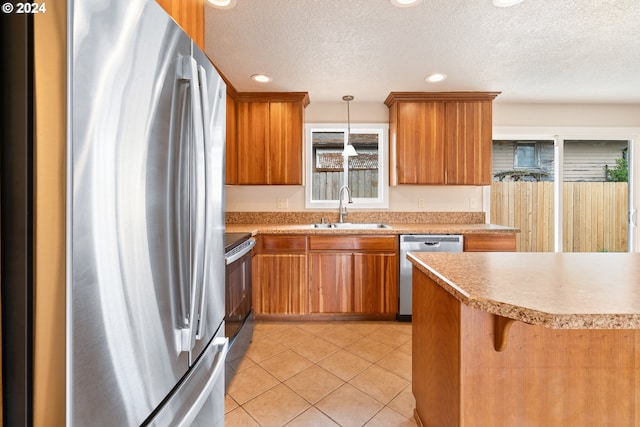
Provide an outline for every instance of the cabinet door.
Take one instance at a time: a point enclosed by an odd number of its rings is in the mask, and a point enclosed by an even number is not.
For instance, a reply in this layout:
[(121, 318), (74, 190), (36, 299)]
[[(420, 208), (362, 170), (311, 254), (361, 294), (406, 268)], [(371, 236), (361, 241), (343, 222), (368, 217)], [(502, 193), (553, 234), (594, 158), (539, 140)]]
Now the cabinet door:
[(303, 132), (303, 107), (301, 102), (270, 102), (270, 124), (269, 141), (267, 153), (268, 179), (268, 184), (279, 184), (302, 185), (302, 158), (303, 142), (302, 138)]
[(309, 253), (309, 290), (310, 294), (309, 309), (310, 313), (347, 313), (353, 311), (352, 264), (352, 254), (348, 253)]
[(391, 92), (385, 101), (390, 110), (390, 185), (405, 184), (436, 184), (487, 185), (491, 184), (492, 101), (500, 92)]
[(392, 173), (397, 173), (397, 184), (445, 184), (445, 122), (444, 117), (445, 111), (443, 102), (433, 102), (398, 102), (397, 108), (396, 139), (395, 153), (392, 153)]
[(446, 107), (446, 145), (447, 149), (446, 180), (447, 184), (470, 185), (491, 185), (492, 161), (492, 106), (491, 101), (457, 101), (445, 103)]
[(397, 258), (396, 254), (379, 254), (355, 253), (354, 258), (354, 287), (354, 312), (373, 314), (386, 314), (398, 312)]
[(306, 304), (307, 293), (306, 282), (307, 273), (306, 268), (306, 254), (259, 254), (253, 258), (253, 301), (255, 314), (307, 314)]
[(269, 102), (238, 102), (236, 106), (237, 114), (237, 184), (268, 184), (267, 180), (268, 176), (267, 171), (268, 165), (266, 160), (269, 130)]

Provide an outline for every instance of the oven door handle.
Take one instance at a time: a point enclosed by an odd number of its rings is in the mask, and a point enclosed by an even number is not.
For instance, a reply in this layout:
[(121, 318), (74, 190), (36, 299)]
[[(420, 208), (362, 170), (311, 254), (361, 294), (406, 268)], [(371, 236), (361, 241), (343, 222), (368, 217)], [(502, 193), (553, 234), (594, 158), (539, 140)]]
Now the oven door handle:
[(256, 244), (256, 243), (255, 239), (250, 239), (250, 242), (246, 247), (239, 251), (228, 256), (225, 256), (225, 264), (227, 265), (231, 264), (241, 258), (252, 250), (252, 249)]

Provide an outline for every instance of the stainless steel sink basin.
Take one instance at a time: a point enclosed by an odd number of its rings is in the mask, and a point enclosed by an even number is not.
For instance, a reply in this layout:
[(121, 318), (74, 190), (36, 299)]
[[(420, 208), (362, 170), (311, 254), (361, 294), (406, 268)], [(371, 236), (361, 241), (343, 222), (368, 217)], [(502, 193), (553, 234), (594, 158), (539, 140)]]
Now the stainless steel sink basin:
[(378, 223), (332, 223), (331, 226), (332, 228), (341, 229), (387, 229), (392, 228), (386, 224)]
[(389, 229), (393, 228), (388, 225), (381, 223), (337, 223), (323, 224), (317, 223), (311, 225), (311, 228), (332, 229)]
[(331, 227), (332, 224), (328, 223), (313, 223), (315, 224), (311, 224), (311, 228), (326, 229), (332, 228)]

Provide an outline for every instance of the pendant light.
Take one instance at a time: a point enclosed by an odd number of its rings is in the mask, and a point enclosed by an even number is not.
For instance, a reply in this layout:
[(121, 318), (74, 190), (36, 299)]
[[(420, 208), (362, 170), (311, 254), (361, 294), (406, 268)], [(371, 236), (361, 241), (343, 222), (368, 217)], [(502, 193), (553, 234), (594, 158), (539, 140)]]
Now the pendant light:
[(346, 95), (342, 97), (342, 100), (347, 102), (347, 123), (348, 127), (347, 134), (347, 143), (341, 156), (351, 157), (352, 156), (357, 156), (358, 154), (353, 146), (350, 142), (350, 112), (349, 103), (355, 98), (350, 95)]

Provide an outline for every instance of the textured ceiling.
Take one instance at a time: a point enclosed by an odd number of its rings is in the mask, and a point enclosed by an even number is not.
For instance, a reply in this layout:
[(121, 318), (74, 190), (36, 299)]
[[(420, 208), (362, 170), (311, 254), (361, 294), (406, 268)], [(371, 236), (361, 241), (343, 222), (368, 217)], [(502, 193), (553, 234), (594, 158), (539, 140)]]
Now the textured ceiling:
[[(342, 95), (353, 94), (356, 101), (382, 102), (391, 91), (502, 91), (496, 102), (607, 103), (640, 103), (640, 0), (529, 0), (510, 8), (497, 8), (488, 0), (426, 0), (413, 8), (396, 8), (387, 0), (238, 0), (235, 8), (226, 11), (205, 6), (205, 50), (211, 59), (238, 91), (308, 91), (312, 102), (341, 101)], [(436, 71), (447, 74), (449, 79), (437, 84), (424, 82), (425, 76)], [(274, 80), (266, 85), (253, 82), (249, 76), (257, 73), (269, 74)]]

